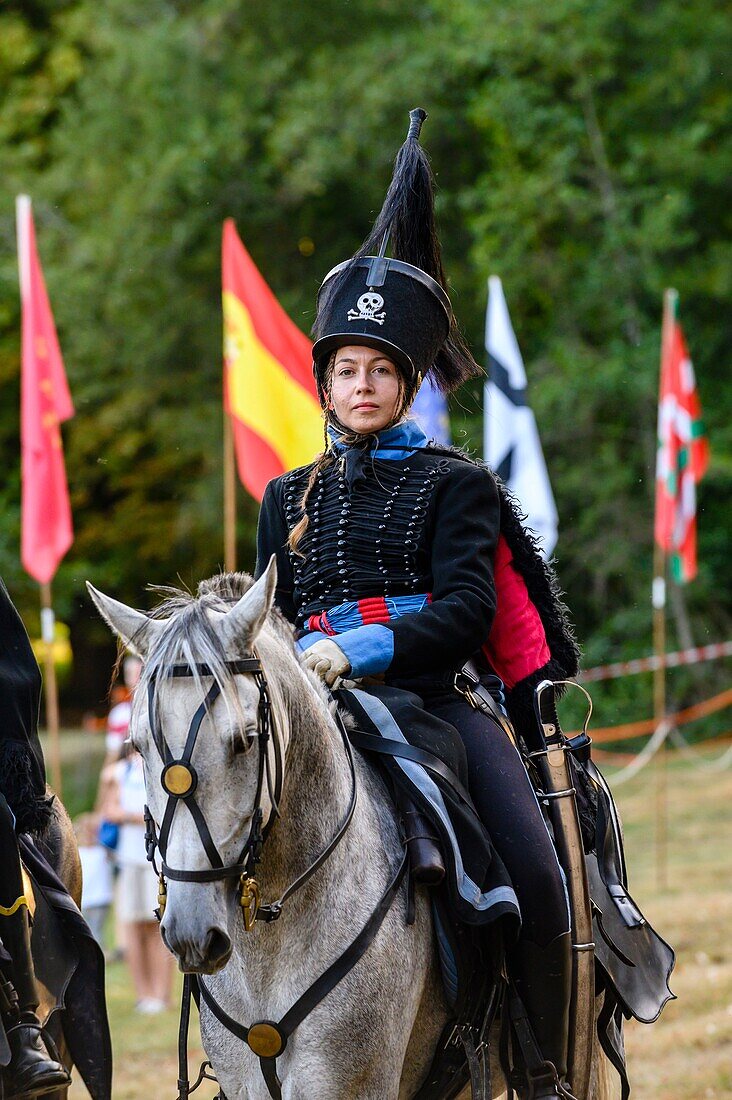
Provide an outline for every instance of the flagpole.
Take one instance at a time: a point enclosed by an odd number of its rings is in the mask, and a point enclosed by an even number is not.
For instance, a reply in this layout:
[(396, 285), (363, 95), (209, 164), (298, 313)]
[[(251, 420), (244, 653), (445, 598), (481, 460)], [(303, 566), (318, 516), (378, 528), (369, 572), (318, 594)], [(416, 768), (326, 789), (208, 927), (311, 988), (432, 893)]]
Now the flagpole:
[(49, 751), (51, 778), (51, 784), (57, 796), (62, 797), (62, 783), (59, 722), (58, 693), (54, 658), (55, 618), (52, 606), (51, 586), (49, 582), (40, 584), (41, 630), (44, 664), (44, 687), (46, 724), (49, 737)]
[(223, 472), (224, 484), (223, 488), (224, 506), (224, 565), (227, 572), (236, 572), (236, 473), (233, 431), (230, 414), (224, 409), (223, 442)]
[[(654, 558), (652, 595), (653, 617), (653, 645), (656, 658), (653, 681), (654, 720), (656, 729), (666, 720), (666, 665), (666, 553), (654, 536)], [(656, 879), (658, 889), (666, 889), (668, 882), (668, 771), (667, 739), (664, 739), (659, 755), (656, 771), (655, 812), (656, 824)], [(660, 375), (662, 378), (664, 358), (669, 344), (677, 306), (678, 294), (674, 289), (666, 289), (664, 293), (661, 344), (661, 364)], [(661, 398), (659, 384), (659, 403)]]

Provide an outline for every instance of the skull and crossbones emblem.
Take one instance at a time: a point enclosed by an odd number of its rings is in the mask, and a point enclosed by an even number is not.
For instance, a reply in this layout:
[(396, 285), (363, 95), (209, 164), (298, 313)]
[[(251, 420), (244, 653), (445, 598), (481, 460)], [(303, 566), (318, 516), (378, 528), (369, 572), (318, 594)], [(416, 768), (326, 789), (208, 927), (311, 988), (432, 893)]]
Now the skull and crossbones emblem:
[(361, 295), (358, 299), (356, 304), (357, 308), (349, 310), (347, 316), (349, 321), (360, 319), (371, 321), (383, 326), (386, 314), (382, 309), (384, 304), (384, 300), (380, 294), (370, 291)]

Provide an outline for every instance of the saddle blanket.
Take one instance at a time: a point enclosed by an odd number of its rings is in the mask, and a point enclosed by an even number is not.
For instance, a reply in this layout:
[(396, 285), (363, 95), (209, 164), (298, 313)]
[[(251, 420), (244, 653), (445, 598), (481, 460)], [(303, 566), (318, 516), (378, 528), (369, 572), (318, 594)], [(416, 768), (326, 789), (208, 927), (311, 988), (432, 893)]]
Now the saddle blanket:
[(464, 749), (456, 732), (453, 742), (448, 739), (448, 726), (422, 709), (418, 725), (403, 720), (407, 710), (413, 717), (416, 696), (404, 689), (380, 684), (341, 689), (336, 696), (355, 721), (357, 729), (383, 739), (386, 746), (414, 746), (444, 766), (432, 768), (416, 760), (378, 752), (378, 758), (395, 787), (404, 791), (437, 830), (446, 864), (446, 888), (450, 908), (459, 920), (472, 925), (483, 925), (499, 921), (505, 926), (504, 933), (510, 942), (521, 928), (519, 904), (506, 869), (495, 850), (465, 788), (466, 783)]

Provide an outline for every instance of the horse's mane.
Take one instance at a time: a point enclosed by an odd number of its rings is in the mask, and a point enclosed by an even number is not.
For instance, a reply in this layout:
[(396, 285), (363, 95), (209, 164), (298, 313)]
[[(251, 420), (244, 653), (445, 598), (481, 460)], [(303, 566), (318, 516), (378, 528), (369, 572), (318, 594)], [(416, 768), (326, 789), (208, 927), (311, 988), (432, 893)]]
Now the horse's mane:
[(229, 573), (220, 573), (199, 582), (197, 593), (198, 598), (209, 595), (219, 596), (221, 600), (227, 603), (235, 602), (251, 588), (255, 579), (249, 574), (242, 572), (231, 572)]
[[(235, 713), (239, 707), (234, 675), (226, 663), (230, 656), (226, 653), (222, 638), (210, 616), (211, 611), (225, 613), (254, 585), (254, 578), (243, 572), (217, 574), (200, 582), (195, 593), (172, 587), (155, 586), (150, 589), (164, 597), (150, 614), (151, 618), (164, 621), (165, 625), (145, 659), (139, 686), (139, 696), (147, 697), (148, 685), (165, 676), (174, 664), (186, 663), (194, 670), (194, 680), (205, 695), (207, 688), (201, 681), (197, 666), (205, 664), (218, 685), (227, 708)], [(279, 611), (274, 608), (267, 619), (281, 640), (292, 646), (294, 639), (292, 628)]]
[[(218, 573), (200, 582), (197, 591), (198, 598), (210, 595), (216, 595), (227, 605), (227, 609), (236, 602), (251, 588), (255, 581), (251, 575), (243, 572)], [(272, 607), (268, 621), (282, 639), (290, 644), (294, 644), (294, 633), (292, 625), (279, 610), (276, 606)]]

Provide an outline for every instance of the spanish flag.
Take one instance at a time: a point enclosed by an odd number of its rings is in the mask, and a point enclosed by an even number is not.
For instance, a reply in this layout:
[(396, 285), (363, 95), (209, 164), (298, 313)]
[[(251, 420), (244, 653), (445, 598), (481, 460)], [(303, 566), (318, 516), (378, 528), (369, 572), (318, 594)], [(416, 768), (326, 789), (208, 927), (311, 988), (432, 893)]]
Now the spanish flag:
[(239, 237), (233, 219), (227, 219), (223, 226), (222, 270), (224, 333), (224, 398), (226, 410), (232, 418), (238, 470), (242, 483), (256, 499), (261, 500), (268, 481), (292, 468), (309, 463), (323, 448), (322, 417), (312, 372), (311, 343), (288, 317), (261, 276)]

